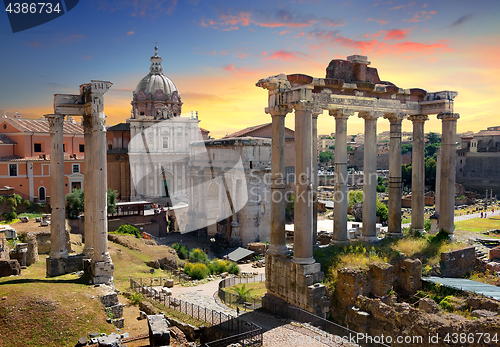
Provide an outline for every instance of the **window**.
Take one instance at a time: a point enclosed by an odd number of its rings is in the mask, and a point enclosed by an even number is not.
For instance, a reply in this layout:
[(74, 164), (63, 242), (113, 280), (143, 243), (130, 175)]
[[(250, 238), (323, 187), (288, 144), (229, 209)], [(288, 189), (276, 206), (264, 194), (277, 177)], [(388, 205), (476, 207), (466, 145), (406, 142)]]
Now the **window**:
[(13, 177), (17, 176), (17, 164), (9, 164), (9, 176)]
[(39, 201), (45, 201), (46, 199), (45, 189), (42, 185), (42, 187), (39, 187), (39, 191), (38, 198)]
[(72, 164), (72, 173), (79, 173), (80, 171), (80, 164)]
[(66, 152), (66, 144), (63, 143), (63, 152)]
[(35, 143), (34, 146), (34, 152), (42, 152), (42, 144), (40, 143)]
[(79, 152), (83, 153), (84, 151), (84, 144), (79, 144)]
[(169, 147), (168, 144), (168, 137), (163, 137), (163, 148), (167, 148)]

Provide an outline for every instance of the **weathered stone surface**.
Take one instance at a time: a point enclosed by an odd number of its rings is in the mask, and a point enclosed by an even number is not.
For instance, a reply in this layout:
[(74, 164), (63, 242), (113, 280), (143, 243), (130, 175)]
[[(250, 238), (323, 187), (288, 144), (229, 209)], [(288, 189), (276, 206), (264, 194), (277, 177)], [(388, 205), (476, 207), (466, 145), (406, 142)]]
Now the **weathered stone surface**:
[(0, 260), (0, 277), (2, 277), (14, 275), (19, 275), (21, 272), (21, 268), (19, 262), (16, 260)]
[(483, 318), (494, 317), (498, 315), (498, 313), (486, 310), (475, 310), (471, 312), (471, 315), (478, 318)]
[(25, 217), (20, 217), (20, 221), (23, 223), (27, 223), (29, 221), (29, 217), (23, 216)]
[(422, 282), (421, 280), (422, 276), (422, 262), (418, 259), (413, 260), (411, 259), (405, 259), (398, 262), (396, 272), (396, 284), (397, 292), (401, 292), (413, 295), (421, 288)]
[(124, 328), (124, 319), (122, 316), (121, 318), (115, 319), (112, 320), (113, 325), (117, 328), (121, 329)]
[(360, 294), (364, 295), (368, 295), (370, 291), (370, 283), (366, 271), (353, 269), (349, 269), (345, 268), (338, 271), (338, 276), (337, 287), (336, 289), (341, 306), (346, 307), (350, 306), (355, 304), (356, 299)]
[(163, 315), (149, 315), (147, 318), (148, 320), (150, 347), (167, 346), (170, 344), (170, 333), (167, 321)]
[(32, 232), (28, 232), (26, 239), (27, 237), (28, 248), (26, 256), (26, 265), (29, 266), (39, 260), (38, 246), (36, 234)]
[(117, 304), (107, 307), (107, 308), (112, 315), (113, 313), (113, 318), (119, 318), (123, 316), (123, 305), (121, 304)]
[(450, 252), (443, 252), (441, 255), (441, 274), (445, 277), (452, 277), (456, 278), (461, 277), (473, 271), (475, 267), (476, 258), (476, 254), (475, 247), (474, 246)]
[(99, 347), (121, 347), (121, 340), (120, 335), (115, 333), (111, 333), (110, 335), (98, 337), (97, 339), (99, 344)]
[(174, 280), (172, 279), (167, 279), (166, 281), (165, 279), (164, 287), (171, 288), (174, 286)]
[(389, 294), (393, 287), (394, 279), (394, 273), (393, 266), (389, 264), (384, 263), (380, 264), (374, 264), (370, 266), (369, 276), (371, 279), (371, 293), (378, 297), (383, 297)]
[(118, 295), (115, 293), (110, 293), (100, 296), (100, 300), (102, 304), (106, 307), (109, 307), (114, 306), (119, 304), (119, 302)]
[(497, 246), (489, 250), (489, 259), (491, 260), (495, 259), (499, 259), (500, 261), (500, 246)]
[(439, 305), (433, 300), (429, 298), (422, 298), (419, 302), (419, 309), (425, 312), (430, 313), (435, 313), (439, 311)]
[(159, 312), (156, 308), (149, 303), (145, 301), (143, 301), (139, 303), (139, 309), (144, 312), (148, 315), (157, 315)]
[(147, 318), (147, 315), (144, 311), (140, 310), (139, 313), (139, 320), (142, 320)]
[(491, 311), (496, 312), (500, 315), (500, 302), (495, 300), (483, 297), (477, 296), (479, 297), (468, 297), (466, 301), (467, 302), (467, 306), (471, 308), (473, 310), (487, 310)]
[(79, 338), (76, 346), (78, 347), (79, 346), (86, 346), (88, 341), (88, 338), (85, 336)]
[(500, 272), (500, 262), (493, 261), (486, 264), (486, 269), (490, 271), (491, 272)]
[(65, 258), (53, 259), (49, 257), (46, 258), (46, 270), (47, 276), (52, 277), (84, 270), (83, 269), (83, 254), (78, 254), (76, 255), (71, 255)]
[(43, 231), (45, 232), (40, 232), (36, 233), (36, 237), (38, 250), (38, 254), (49, 254), (51, 249), (50, 232), (48, 231)]
[(323, 245), (328, 245), (330, 243), (331, 239), (329, 234), (325, 233), (323, 234), (319, 234), (317, 238), (320, 244)]
[(265, 254), (267, 247), (268, 246), (264, 243), (258, 242), (251, 242), (253, 243), (249, 243), (246, 248), (255, 252), (257, 253), (255, 254)]
[(172, 294), (172, 290), (166, 287), (163, 287), (162, 290), (162, 292), (166, 294), (167, 296), (171, 296)]

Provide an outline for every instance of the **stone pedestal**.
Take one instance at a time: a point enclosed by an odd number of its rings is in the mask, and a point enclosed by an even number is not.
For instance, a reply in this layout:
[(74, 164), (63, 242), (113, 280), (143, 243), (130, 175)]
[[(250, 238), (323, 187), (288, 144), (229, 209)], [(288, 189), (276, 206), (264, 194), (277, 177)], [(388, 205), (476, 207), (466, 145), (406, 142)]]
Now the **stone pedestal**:
[(278, 106), (266, 108), (266, 112), (272, 115), (272, 151), (271, 174), (271, 227), (270, 244), (268, 252), (271, 254), (286, 256), (287, 252), (285, 233), (285, 216), (286, 204), (285, 191), (286, 187), (285, 170), (285, 117), (288, 111), (288, 107)]
[(456, 133), (456, 124), (459, 117), (459, 113), (440, 113), (437, 118), (442, 120), (442, 145), (441, 160), (440, 183), (440, 189), (439, 228), (452, 235), (454, 231), (454, 219), (455, 193), (456, 167), (456, 147), (455, 143)]
[(335, 182), (334, 205), (334, 225), (332, 238), (334, 242), (348, 242), (347, 223), (347, 207), (348, 203), (347, 199), (348, 195), (347, 180), (348, 180), (347, 171), (347, 123), (348, 117), (354, 115), (354, 110), (333, 110), (328, 113), (335, 118), (336, 125), (335, 130)]
[(294, 245), (294, 254), (293, 261), (302, 264), (310, 264), (314, 263), (312, 244), (312, 231), (313, 233), (312, 220), (313, 209), (312, 194), (313, 187), (312, 180), (312, 104), (305, 102), (299, 102), (294, 104), (295, 114), (295, 153), (296, 157), (295, 172), (296, 187), (295, 202)]
[(79, 254), (77, 255), (71, 255), (65, 258), (58, 258), (46, 257), (46, 272), (48, 277), (58, 276), (70, 273), (84, 270), (84, 254)]
[(425, 143), (424, 124), (427, 119), (428, 121), (428, 116), (424, 115), (413, 115), (409, 117), (413, 124), (413, 135), (412, 158), (412, 195), (411, 230), (421, 232), (425, 230), (424, 225), (424, 215), (425, 197), (424, 193), (425, 187)]
[(389, 166), (389, 195), (388, 210), (389, 214), (388, 219), (388, 235), (402, 237), (401, 222), (401, 215), (402, 183), (402, 173), (401, 144), (401, 124), (404, 115), (401, 114), (392, 113), (383, 115), (390, 121), (390, 133)]
[(150, 341), (149, 345), (152, 347), (169, 346), (170, 344), (170, 332), (168, 326), (167, 320), (165, 319), (164, 315), (149, 315), (147, 316), (149, 331), (149, 341)]
[(363, 181), (363, 230), (361, 239), (370, 242), (377, 241), (376, 220), (376, 209), (377, 193), (376, 188), (378, 181), (378, 177), (376, 172), (377, 164), (377, 137), (376, 133), (377, 123), (376, 125), (377, 119), (380, 116), (378, 112), (359, 112), (359, 117), (364, 118), (365, 122), (364, 158)]

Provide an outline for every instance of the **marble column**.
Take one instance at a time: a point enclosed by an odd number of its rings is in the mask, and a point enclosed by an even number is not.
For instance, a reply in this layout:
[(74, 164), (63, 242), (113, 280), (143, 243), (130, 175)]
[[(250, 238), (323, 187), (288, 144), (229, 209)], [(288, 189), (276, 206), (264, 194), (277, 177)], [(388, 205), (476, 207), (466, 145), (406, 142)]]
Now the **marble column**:
[(424, 215), (425, 197), (424, 193), (425, 187), (425, 143), (424, 124), (427, 119), (428, 121), (428, 116), (424, 115), (413, 115), (409, 117), (413, 124), (412, 168), (412, 196), (411, 229), (420, 232), (425, 230), (424, 225)]
[(92, 209), (93, 215), (93, 247), (94, 251), (91, 266), (91, 274), (94, 284), (110, 283), (113, 279), (114, 266), (108, 250), (107, 197), (107, 177), (106, 136), (106, 115), (104, 114), (103, 99), (104, 93), (113, 85), (109, 82), (92, 81), (90, 85), (91, 97), (92, 139), (92, 153), (86, 153), (92, 156), (92, 168), (86, 168), (86, 174), (92, 173), (93, 184), (91, 188), (93, 191), (92, 195), (93, 203)]
[(393, 113), (388, 113), (383, 116), (388, 119), (390, 123), (389, 164), (389, 188), (388, 217), (388, 235), (393, 236), (402, 236), (401, 224), (402, 174), (401, 141), (401, 126), (404, 115)]
[(286, 190), (285, 167), (285, 117), (288, 112), (288, 106), (274, 106), (266, 109), (267, 113), (271, 114), (272, 118), (272, 149), (271, 153), (272, 157), (271, 168), (271, 227), (270, 244), (268, 253), (281, 256), (286, 256), (287, 252), (285, 232), (285, 222), (286, 198), (285, 194)]
[(441, 152), (442, 147), (437, 147), (436, 150), (437, 157), (436, 164), (436, 175), (435, 196), (435, 214), (439, 215), (440, 207), (440, 199), (441, 173), (441, 159), (442, 161)]
[(329, 115), (335, 117), (336, 126), (335, 127), (335, 182), (334, 205), (334, 209), (333, 242), (348, 242), (347, 223), (347, 207), (348, 203), (347, 199), (348, 193), (347, 182), (348, 178), (347, 173), (347, 123), (348, 117), (354, 115), (354, 110), (330, 110)]
[(454, 231), (454, 217), (455, 195), (456, 165), (456, 125), (459, 118), (459, 113), (448, 113), (442, 113), (438, 114), (437, 118), (442, 120), (442, 135), (441, 170), (440, 174), (441, 178), (440, 183), (440, 201), (439, 228), (452, 235)]
[(310, 264), (314, 263), (312, 243), (312, 138), (312, 112), (313, 108), (311, 104), (307, 102), (298, 102), (293, 105), (295, 110), (295, 159), (296, 157), (295, 169), (296, 191), (295, 189), (294, 234), (294, 251), (293, 262), (300, 264)]
[(313, 221), (312, 242), (313, 246), (317, 244), (317, 228), (318, 198), (317, 194), (318, 186), (318, 156), (317, 149), (318, 145), (317, 122), (318, 116), (323, 113), (323, 109), (317, 108), (312, 111), (312, 171), (313, 189), (312, 193), (313, 203)]
[(65, 217), (66, 217), (65, 204), (65, 187), (64, 164), (63, 139), (63, 129), (64, 115), (44, 115), (49, 122), (50, 142), (50, 168), (51, 172), (50, 179), (50, 203), (52, 208), (51, 215), (51, 244), (50, 259), (54, 260), (68, 257), (68, 252), (66, 246)]
[(85, 258), (89, 259), (93, 259), (93, 244), (94, 240), (93, 231), (94, 230), (93, 223), (93, 201), (94, 203), (93, 194), (94, 190), (93, 188), (94, 184), (91, 168), (93, 168), (93, 157), (91, 153), (93, 152), (92, 133), (93, 128), (92, 125), (92, 119), (90, 115), (83, 117), (84, 137), (84, 216), (84, 235), (85, 243), (83, 251)]
[(359, 117), (365, 119), (364, 146), (364, 158), (363, 181), (363, 214), (362, 219), (363, 225), (362, 236), (362, 240), (371, 242), (377, 240), (376, 225), (376, 209), (377, 193), (376, 188), (378, 181), (378, 177), (376, 172), (377, 166), (377, 135), (376, 135), (378, 112), (359, 112)]

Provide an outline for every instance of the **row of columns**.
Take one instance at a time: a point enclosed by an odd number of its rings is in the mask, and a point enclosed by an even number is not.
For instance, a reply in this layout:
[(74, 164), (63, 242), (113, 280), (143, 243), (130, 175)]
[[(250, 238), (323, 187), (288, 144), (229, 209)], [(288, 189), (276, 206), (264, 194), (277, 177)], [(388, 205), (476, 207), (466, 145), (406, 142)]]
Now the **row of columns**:
[[(316, 218), (317, 166), (316, 146), (317, 132), (317, 116), (323, 111), (315, 109), (313, 104), (306, 102), (292, 103), (295, 114), (295, 188), (294, 262), (305, 264), (313, 263), (312, 247), (316, 242), (317, 222)], [(365, 119), (364, 173), (363, 188), (363, 227), (362, 240), (369, 241), (376, 241), (376, 209), (378, 177), (376, 173), (377, 159), (377, 119), (382, 116), (390, 121), (389, 194), (389, 209), (388, 234), (394, 236), (401, 236), (401, 201), (402, 195), (401, 124), (406, 115), (399, 113), (363, 112), (358, 112), (359, 117)], [(285, 175), (285, 116), (290, 110), (287, 105), (266, 108), (266, 112), (272, 115), (272, 136), (271, 219), (271, 239), (269, 253), (284, 256), (287, 252), (285, 234), (285, 214), (286, 200), (282, 198), (278, 199), (273, 197), (285, 197)], [(355, 111), (351, 109), (335, 109), (328, 112), (336, 121), (334, 220), (333, 240), (340, 242), (348, 242), (347, 223), (347, 121), (349, 116), (353, 116)], [(437, 118), (442, 120), (443, 132), (443, 160), (440, 176), (440, 202), (441, 216), (440, 227), (449, 233), (453, 233), (455, 174), (455, 149), (456, 121), (460, 115), (453, 113), (441, 113)], [(429, 117), (425, 115), (413, 115), (409, 117), (413, 124), (412, 191), (412, 230), (424, 231), (424, 189), (425, 185), (424, 138), (424, 123)]]

